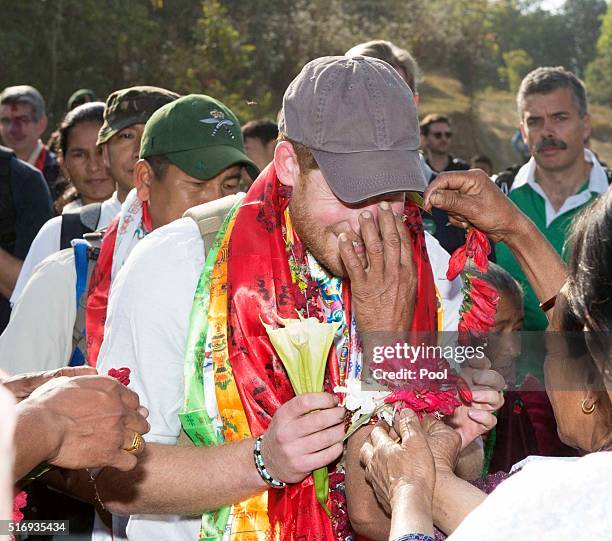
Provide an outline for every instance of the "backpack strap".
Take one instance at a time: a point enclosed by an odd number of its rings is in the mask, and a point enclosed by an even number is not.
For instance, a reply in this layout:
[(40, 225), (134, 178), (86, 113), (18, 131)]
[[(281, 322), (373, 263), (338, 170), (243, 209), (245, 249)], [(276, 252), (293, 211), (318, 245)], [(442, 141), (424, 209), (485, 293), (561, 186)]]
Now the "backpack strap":
[(70, 247), (72, 239), (81, 239), (85, 234), (94, 232), (97, 229), (101, 213), (102, 202), (88, 204), (82, 207), (78, 211), (66, 213), (62, 215), (62, 220), (60, 236), (60, 249), (62, 250)]
[(495, 178), (495, 182), (498, 187), (507, 195), (510, 193), (513, 183), (518, 172), (522, 166), (516, 164), (509, 167), (505, 170), (498, 174)]
[(75, 323), (73, 327), (72, 354), (70, 359), (69, 366), (78, 366), (86, 364), (87, 360), (86, 323), (86, 307), (88, 296), (89, 285), (99, 253), (103, 235), (103, 231), (97, 231), (88, 235), (83, 239), (74, 239), (72, 242), (75, 259), (76, 281), (76, 306), (77, 310), (76, 314)]
[(15, 227), (16, 221), (16, 214), (13, 200), (11, 184), (11, 161), (15, 156), (13, 151), (5, 147), (0, 146), (0, 247), (12, 253), (16, 239), (16, 231)]
[(205, 253), (214, 242), (217, 234), (222, 225), (224, 220), (228, 213), (237, 202), (242, 200), (246, 194), (243, 192), (231, 195), (188, 209), (183, 215), (183, 217), (188, 217), (194, 220), (198, 227), (203, 240)]

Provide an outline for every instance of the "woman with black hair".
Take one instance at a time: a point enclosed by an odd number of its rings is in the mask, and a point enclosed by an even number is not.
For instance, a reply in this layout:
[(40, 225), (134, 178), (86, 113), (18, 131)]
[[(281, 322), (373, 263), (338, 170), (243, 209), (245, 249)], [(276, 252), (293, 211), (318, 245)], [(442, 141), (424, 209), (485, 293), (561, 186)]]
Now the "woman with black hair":
[(101, 148), (96, 145), (97, 136), (103, 122), (104, 102), (91, 102), (79, 106), (67, 113), (58, 130), (58, 161), (60, 166), (61, 176), (60, 182), (65, 183), (65, 189), (56, 202), (56, 209), (58, 213), (73, 211), (84, 205), (91, 203), (104, 201), (110, 198), (115, 188), (114, 183), (104, 162)]

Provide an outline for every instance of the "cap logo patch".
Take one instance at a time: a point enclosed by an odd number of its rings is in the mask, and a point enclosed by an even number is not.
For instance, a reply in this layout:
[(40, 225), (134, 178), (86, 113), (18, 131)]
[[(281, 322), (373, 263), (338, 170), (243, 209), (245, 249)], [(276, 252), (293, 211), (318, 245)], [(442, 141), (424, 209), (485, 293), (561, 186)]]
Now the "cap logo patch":
[(234, 126), (234, 121), (227, 119), (226, 120), (223, 111), (213, 110), (209, 112), (211, 117), (200, 119), (200, 123), (210, 124), (214, 124), (215, 126), (211, 135), (214, 137), (221, 128), (229, 135), (231, 139), (235, 139), (234, 135), (230, 129), (231, 126)]

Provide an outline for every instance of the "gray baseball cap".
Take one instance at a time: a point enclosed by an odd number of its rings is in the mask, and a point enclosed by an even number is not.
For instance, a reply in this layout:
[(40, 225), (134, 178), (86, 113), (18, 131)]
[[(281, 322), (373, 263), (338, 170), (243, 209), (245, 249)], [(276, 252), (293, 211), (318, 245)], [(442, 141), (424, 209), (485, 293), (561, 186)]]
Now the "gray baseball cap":
[(352, 204), (388, 193), (407, 191), (424, 191), (427, 184), (421, 169), (419, 153), (419, 122), (412, 92), (396, 70), (384, 61), (368, 57), (358, 56), (352, 58), (342, 57), (322, 57), (309, 62), (292, 82), (285, 93), (278, 128), (288, 139), (304, 145), (310, 149), (325, 179), (336, 196), (344, 202)]

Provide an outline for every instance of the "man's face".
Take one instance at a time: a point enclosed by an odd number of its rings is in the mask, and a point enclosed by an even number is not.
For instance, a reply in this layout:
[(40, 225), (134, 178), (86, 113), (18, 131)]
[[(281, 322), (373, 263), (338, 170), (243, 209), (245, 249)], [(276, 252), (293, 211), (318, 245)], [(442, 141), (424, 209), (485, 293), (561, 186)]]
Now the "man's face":
[(356, 252), (365, 268), (367, 264), (364, 247), (360, 232), (359, 215), (366, 210), (370, 211), (377, 222), (378, 203), (384, 200), (390, 203), (394, 212), (398, 214), (403, 213), (404, 201), (404, 193), (391, 194), (372, 199), (357, 205), (348, 205), (339, 200), (330, 189), (320, 170), (314, 170), (301, 177), (294, 186), (289, 205), (289, 210), (294, 228), (310, 253), (334, 275), (340, 277), (345, 276), (346, 272), (340, 256), (338, 245), (338, 235), (343, 232), (354, 244)]
[(141, 139), (144, 129), (145, 124), (141, 123), (132, 125), (120, 131), (111, 137), (104, 146), (105, 157), (113, 179), (118, 186), (118, 190), (124, 195), (128, 193), (133, 187), (133, 173), (134, 167), (139, 157)]
[(449, 125), (444, 122), (437, 122), (429, 125), (429, 131), (425, 138), (425, 147), (432, 152), (439, 154), (447, 154), (449, 149), (452, 136), (452, 133)]
[(227, 168), (214, 178), (206, 180), (201, 180), (190, 176), (173, 164), (170, 164), (163, 180), (153, 179), (150, 183), (149, 206), (154, 228), (163, 226), (181, 217), (189, 208), (234, 194), (239, 192), (242, 165), (234, 165)]
[(15, 103), (13, 104), (4, 104), (0, 106), (0, 134), (5, 145), (14, 150), (17, 154), (22, 155), (31, 153), (34, 149), (39, 139), (46, 128), (47, 124), (47, 119), (45, 115), (38, 121), (34, 119), (32, 105), (28, 103)]
[(254, 137), (245, 137), (245, 150), (247, 155), (257, 166), (261, 171), (274, 159), (274, 149), (277, 141), (271, 141), (265, 144), (261, 139)]
[(545, 171), (561, 171), (569, 167), (577, 160), (583, 158), (584, 146), (584, 141), (590, 134), (591, 129), (590, 118), (588, 114), (581, 118), (578, 105), (570, 89), (561, 88), (545, 94), (530, 94), (525, 99), (521, 130), (523, 138), (538, 166)]

